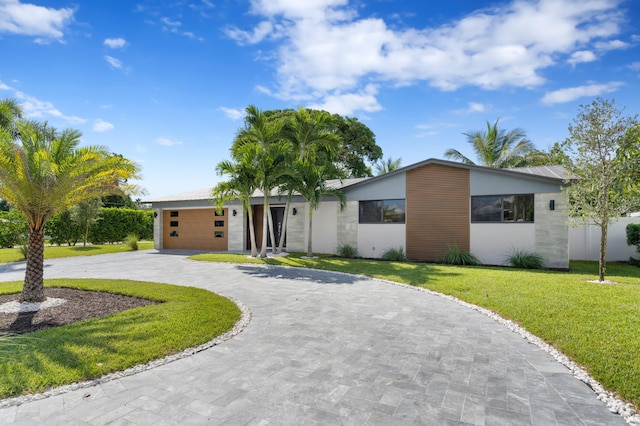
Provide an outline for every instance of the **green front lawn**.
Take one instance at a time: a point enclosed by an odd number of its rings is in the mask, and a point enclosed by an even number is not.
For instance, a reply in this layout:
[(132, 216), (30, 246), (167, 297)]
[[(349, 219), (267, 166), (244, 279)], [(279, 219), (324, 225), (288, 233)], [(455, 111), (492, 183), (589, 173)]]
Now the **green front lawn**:
[[(0, 336), (0, 398), (45, 391), (49, 388), (99, 377), (105, 374), (122, 370), (179, 352), (185, 349), (203, 344), (232, 329), (241, 315), (239, 308), (228, 299), (205, 290), (190, 287), (122, 280), (69, 279), (58, 279), (45, 281), (45, 287), (65, 287), (108, 292), (145, 298), (163, 302), (159, 304), (124, 311), (110, 316), (18, 336)], [(21, 292), (22, 282), (0, 283), (0, 295)]]
[[(45, 246), (45, 259), (59, 258), (64, 257), (82, 256), (113, 253), (117, 253), (132, 250), (125, 244), (116, 244), (94, 245), (82, 246), (81, 244), (74, 246)], [(0, 263), (16, 262), (24, 260), (19, 248), (4, 248), (0, 250)], [(153, 241), (142, 241), (138, 243), (139, 245), (139, 250), (153, 249)]]
[(611, 263), (607, 269), (607, 279), (615, 281), (615, 286), (586, 282), (597, 278), (597, 262), (571, 262), (571, 272), (543, 271), (531, 271), (493, 267), (463, 267), (418, 263), (401, 263), (356, 259), (344, 259), (328, 256), (306, 260), (296, 253), (283, 257), (261, 259), (247, 259), (246, 255), (210, 254), (195, 255), (192, 259), (205, 261), (246, 262), (313, 268), (365, 275), (427, 288), (489, 309), (519, 324), (561, 351), (586, 369), (591, 375), (608, 389), (640, 407), (640, 300), (640, 267)]

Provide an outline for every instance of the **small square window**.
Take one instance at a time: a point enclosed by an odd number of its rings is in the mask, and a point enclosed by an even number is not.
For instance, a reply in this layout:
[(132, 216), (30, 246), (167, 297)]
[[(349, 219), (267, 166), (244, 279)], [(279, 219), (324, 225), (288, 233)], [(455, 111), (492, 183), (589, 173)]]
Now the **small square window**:
[(215, 216), (222, 216), (222, 218), (225, 214), (224, 215), (224, 210), (220, 211), (222, 212), (215, 211)]
[(179, 222), (177, 221), (170, 221), (170, 227), (177, 227), (179, 226)]
[(214, 221), (214, 226), (217, 227), (224, 227), (224, 220), (218, 220)]
[(215, 231), (214, 236), (216, 238), (223, 238), (224, 236), (224, 232), (222, 231)]
[(170, 233), (170, 237), (178, 237), (178, 231), (171, 231)]
[(179, 216), (179, 212), (177, 211), (170, 211), (170, 217), (177, 217)]

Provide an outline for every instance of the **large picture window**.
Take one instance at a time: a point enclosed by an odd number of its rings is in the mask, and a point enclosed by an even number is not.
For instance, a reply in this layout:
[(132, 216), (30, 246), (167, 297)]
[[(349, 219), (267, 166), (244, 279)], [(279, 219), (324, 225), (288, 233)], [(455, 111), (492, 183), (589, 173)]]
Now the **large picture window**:
[(477, 196), (471, 197), (471, 222), (500, 222), (513, 223), (534, 222), (534, 194), (519, 194), (515, 195)]
[(382, 223), (405, 223), (405, 199), (392, 199), (390, 200), (382, 200), (360, 201), (359, 204), (359, 223), (363, 224)]

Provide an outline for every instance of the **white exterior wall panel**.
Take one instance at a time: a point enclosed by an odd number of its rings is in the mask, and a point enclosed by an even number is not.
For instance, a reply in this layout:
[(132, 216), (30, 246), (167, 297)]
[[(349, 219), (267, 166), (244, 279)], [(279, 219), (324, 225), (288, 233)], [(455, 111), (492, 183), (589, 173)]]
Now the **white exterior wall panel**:
[(379, 258), (387, 250), (393, 248), (402, 248), (406, 254), (406, 224), (358, 224), (358, 251), (360, 256), (367, 258)]

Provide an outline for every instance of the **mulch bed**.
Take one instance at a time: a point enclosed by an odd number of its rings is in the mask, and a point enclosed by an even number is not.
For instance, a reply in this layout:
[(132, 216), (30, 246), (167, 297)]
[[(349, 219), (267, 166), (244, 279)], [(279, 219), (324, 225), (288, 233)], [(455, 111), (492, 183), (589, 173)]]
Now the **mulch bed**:
[[(34, 312), (12, 313), (0, 313), (0, 333), (6, 333), (21, 334), (69, 324), (90, 319), (104, 317), (115, 313), (134, 308), (159, 303), (151, 300), (102, 292), (63, 288), (45, 288), (45, 297), (51, 297), (65, 299), (66, 303)], [(20, 294), (0, 295), (0, 305), (9, 302), (18, 300), (21, 295)]]

